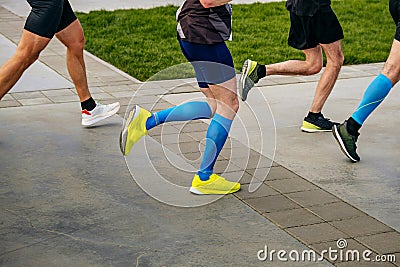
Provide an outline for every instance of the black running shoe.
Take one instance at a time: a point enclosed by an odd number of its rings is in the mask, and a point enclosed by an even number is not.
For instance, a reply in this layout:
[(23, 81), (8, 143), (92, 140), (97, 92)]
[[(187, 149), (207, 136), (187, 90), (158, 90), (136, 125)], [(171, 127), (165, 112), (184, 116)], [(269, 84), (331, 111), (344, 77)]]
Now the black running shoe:
[(334, 125), (332, 129), (333, 134), (339, 145), (344, 154), (353, 162), (357, 162), (360, 161), (360, 157), (358, 155), (356, 151), (357, 147), (356, 144), (358, 137), (359, 134), (356, 136), (351, 135), (347, 130), (347, 120), (343, 123), (338, 125)]
[(301, 129), (302, 131), (310, 133), (319, 132), (328, 132), (332, 131), (332, 128), (335, 123), (326, 118), (321, 114), (317, 119), (312, 119), (308, 117), (308, 116), (304, 118)]

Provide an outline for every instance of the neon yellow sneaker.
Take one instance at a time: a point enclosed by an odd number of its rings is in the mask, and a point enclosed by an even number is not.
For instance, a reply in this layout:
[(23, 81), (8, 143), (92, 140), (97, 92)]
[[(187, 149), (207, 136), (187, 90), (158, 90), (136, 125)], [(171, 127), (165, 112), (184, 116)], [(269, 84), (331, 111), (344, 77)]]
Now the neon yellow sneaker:
[(226, 180), (222, 177), (215, 174), (211, 175), (209, 180), (203, 182), (197, 174), (193, 178), (191, 189), (190, 187), (190, 192), (201, 195), (211, 195), (209, 194), (218, 195), (224, 195), (236, 192), (240, 189), (240, 183), (232, 182)]
[(129, 113), (128, 117), (120, 134), (120, 149), (123, 155), (129, 155), (131, 149), (134, 144), (140, 140), (143, 136), (148, 134), (146, 127), (147, 118), (151, 116), (151, 113), (145, 109), (140, 107), (136, 105)]
[(243, 64), (242, 69), (242, 73), (240, 77), (239, 84), (239, 94), (241, 97), (243, 101), (245, 101), (250, 90), (250, 89), (254, 87), (255, 83), (256, 83), (261, 79), (258, 75), (258, 68), (261, 66), (255, 61), (253, 61), (249, 59), (247, 59)]

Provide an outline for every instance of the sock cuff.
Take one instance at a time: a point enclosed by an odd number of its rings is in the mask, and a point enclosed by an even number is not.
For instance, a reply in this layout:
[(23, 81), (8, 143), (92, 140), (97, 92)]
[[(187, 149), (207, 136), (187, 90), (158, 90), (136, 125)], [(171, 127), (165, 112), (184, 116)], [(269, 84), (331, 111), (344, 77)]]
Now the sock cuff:
[(381, 73), (382, 74), (380, 74), (375, 78), (378, 79), (385, 83), (385, 87), (386, 86), (391, 88), (393, 85), (391, 81), (388, 77)]

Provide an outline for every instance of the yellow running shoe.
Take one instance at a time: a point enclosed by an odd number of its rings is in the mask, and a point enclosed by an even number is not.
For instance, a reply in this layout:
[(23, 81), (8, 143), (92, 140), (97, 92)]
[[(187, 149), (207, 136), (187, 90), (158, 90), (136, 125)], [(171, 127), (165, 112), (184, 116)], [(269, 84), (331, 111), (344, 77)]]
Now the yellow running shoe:
[(218, 195), (224, 195), (236, 192), (240, 189), (240, 183), (232, 182), (226, 180), (222, 177), (216, 174), (212, 174), (208, 181), (202, 181), (197, 173), (193, 178), (191, 189), (190, 187), (190, 192), (201, 195), (211, 195), (209, 194)]
[(147, 118), (151, 116), (151, 113), (145, 109), (140, 107), (136, 105), (129, 113), (128, 117), (120, 134), (120, 149), (123, 155), (129, 155), (131, 149), (134, 144), (140, 140), (143, 136), (149, 134), (146, 128), (146, 124)]

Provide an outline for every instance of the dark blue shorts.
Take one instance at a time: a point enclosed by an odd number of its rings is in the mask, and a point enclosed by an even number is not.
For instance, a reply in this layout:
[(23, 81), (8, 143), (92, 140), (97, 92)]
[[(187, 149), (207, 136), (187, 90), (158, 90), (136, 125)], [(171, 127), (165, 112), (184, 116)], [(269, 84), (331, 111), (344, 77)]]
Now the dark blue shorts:
[(208, 84), (220, 84), (229, 80), (235, 77), (235, 71), (232, 57), (229, 50), (224, 42), (215, 44), (200, 44), (188, 42), (179, 39), (181, 49), (184, 55), (192, 65), (195, 71), (198, 84), (200, 88), (208, 88)]
[(27, 19), (25, 24), (24, 29), (28, 31), (43, 37), (51, 38), (58, 32), (64, 29), (77, 19), (72, 9), (68, 0), (27, 0), (32, 9)]

